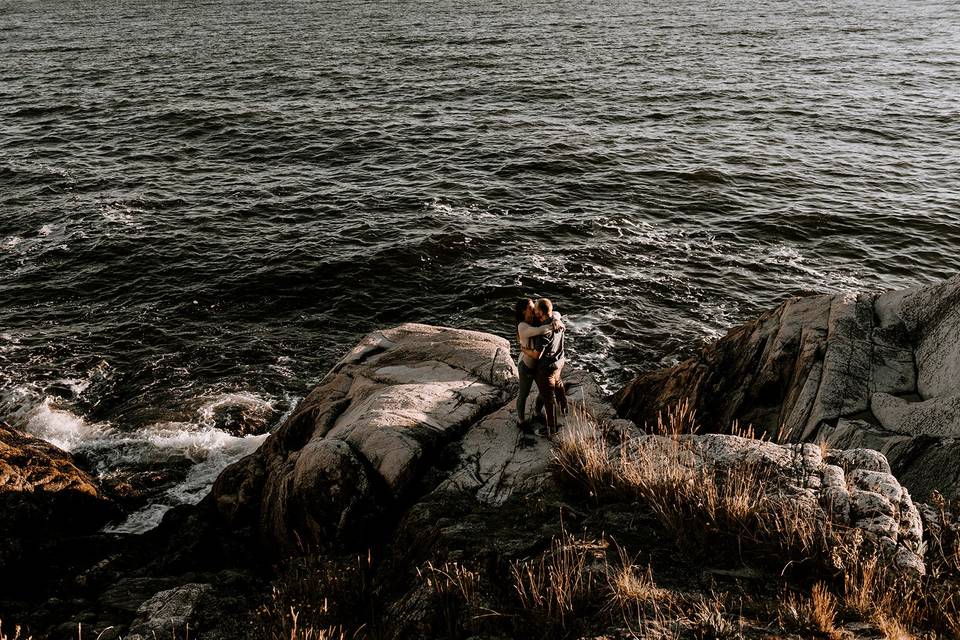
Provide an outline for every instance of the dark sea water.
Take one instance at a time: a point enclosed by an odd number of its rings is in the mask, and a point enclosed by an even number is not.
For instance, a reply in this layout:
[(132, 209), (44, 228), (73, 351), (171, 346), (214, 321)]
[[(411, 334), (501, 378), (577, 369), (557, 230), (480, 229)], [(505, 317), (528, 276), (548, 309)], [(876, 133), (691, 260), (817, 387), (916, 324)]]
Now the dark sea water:
[(120, 528), (140, 531), (172, 504), (199, 500), (218, 470), (263, 441), (228, 430), (238, 422), (273, 425), (361, 335), (376, 327), (417, 320), (512, 334), (510, 307), (519, 296), (550, 296), (569, 319), (575, 364), (591, 369), (609, 390), (640, 371), (668, 364), (791, 294), (904, 287), (947, 277), (960, 269), (960, 11), (952, 0), (831, 1), (283, 2), (0, 2), (0, 417), (75, 452), (106, 478), (162, 469), (148, 507)]

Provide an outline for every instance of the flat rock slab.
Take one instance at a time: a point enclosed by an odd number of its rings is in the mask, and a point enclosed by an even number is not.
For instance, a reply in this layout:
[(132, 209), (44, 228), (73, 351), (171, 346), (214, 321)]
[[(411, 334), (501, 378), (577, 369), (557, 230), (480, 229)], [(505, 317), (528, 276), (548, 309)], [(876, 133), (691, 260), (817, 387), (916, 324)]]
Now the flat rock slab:
[[(535, 496), (552, 486), (550, 466), (553, 459), (553, 441), (548, 437), (531, 432), (522, 432), (518, 429), (515, 403), (511, 402), (472, 427), (461, 440), (455, 470), (436, 488), (436, 493), (463, 493), (485, 505), (492, 506), (502, 505), (515, 495), (527, 497)], [(602, 392), (590, 376), (583, 371), (569, 368), (562, 374), (571, 414), (560, 418), (558, 425), (561, 430), (584, 419), (603, 422), (615, 419), (613, 407), (603, 399)], [(527, 416), (531, 415), (536, 398), (536, 392), (528, 399)]]

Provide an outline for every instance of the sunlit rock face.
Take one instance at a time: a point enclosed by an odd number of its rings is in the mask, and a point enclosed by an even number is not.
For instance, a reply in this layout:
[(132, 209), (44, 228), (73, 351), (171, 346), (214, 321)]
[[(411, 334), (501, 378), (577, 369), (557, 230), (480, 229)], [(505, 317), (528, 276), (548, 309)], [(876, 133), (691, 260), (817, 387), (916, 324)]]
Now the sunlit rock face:
[(507, 403), (515, 391), (516, 370), (507, 340), (477, 332), (409, 324), (368, 335), (332, 370), (256, 453), (227, 469), (216, 482), (212, 495), (218, 513), (232, 525), (255, 525), (263, 540), (286, 550), (338, 540), (360, 543), (371, 535), (379, 519), (413, 496), (420, 477), (440, 447), (460, 437), (473, 423)]
[(35, 538), (67, 533), (80, 534), (95, 531), (111, 517), (117, 515), (112, 503), (102, 493), (96, 480), (88, 473), (77, 466), (70, 454), (45, 441), (12, 429), (0, 423), (0, 514), (0, 537), (7, 539), (24, 537)]
[[(254, 454), (231, 466), (220, 475), (206, 504), (212, 506), (218, 518), (230, 528), (252, 528), (266, 547), (286, 553), (328, 545), (364, 547), (374, 537), (389, 534), (392, 521), (420, 499), (468, 500), (496, 508), (517, 495), (534, 496), (550, 488), (551, 440), (519, 432), (514, 404), (518, 377), (507, 340), (486, 333), (414, 324), (371, 333), (347, 354)], [(612, 406), (602, 400), (597, 384), (586, 374), (572, 369), (564, 374), (571, 405), (602, 419), (613, 418)]]
[(891, 292), (825, 295), (791, 299), (754, 321), (736, 328), (693, 358), (674, 367), (645, 374), (627, 385), (615, 397), (619, 414), (642, 426), (655, 423), (657, 415), (681, 400), (688, 401), (708, 431), (726, 431), (732, 424), (749, 425), (769, 435), (796, 441), (824, 440), (837, 448), (873, 448), (885, 453), (897, 477), (916, 495), (924, 497), (934, 488), (951, 494), (960, 490), (960, 474), (954, 462), (960, 454), (960, 287), (960, 275), (939, 284)]

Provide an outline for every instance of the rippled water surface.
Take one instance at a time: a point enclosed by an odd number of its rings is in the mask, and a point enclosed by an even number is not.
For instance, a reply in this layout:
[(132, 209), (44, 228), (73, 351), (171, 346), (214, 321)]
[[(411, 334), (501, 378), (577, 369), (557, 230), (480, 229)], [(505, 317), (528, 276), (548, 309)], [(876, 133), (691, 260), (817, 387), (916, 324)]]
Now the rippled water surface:
[(275, 424), (345, 350), (369, 329), (415, 319), (511, 334), (510, 307), (519, 296), (549, 295), (569, 318), (576, 363), (593, 370), (610, 390), (640, 371), (673, 362), (725, 329), (796, 293), (902, 287), (949, 276), (960, 268), (960, 17), (954, 2), (913, 1), (525, 2), (125, 2), (121, 4), (0, 1), (0, 411), (7, 421), (68, 447), (107, 478), (165, 469), (169, 475), (154, 482), (149, 507), (124, 526), (133, 530), (149, 525), (170, 504), (197, 500), (221, 466), (256, 447), (263, 438), (239, 427)]

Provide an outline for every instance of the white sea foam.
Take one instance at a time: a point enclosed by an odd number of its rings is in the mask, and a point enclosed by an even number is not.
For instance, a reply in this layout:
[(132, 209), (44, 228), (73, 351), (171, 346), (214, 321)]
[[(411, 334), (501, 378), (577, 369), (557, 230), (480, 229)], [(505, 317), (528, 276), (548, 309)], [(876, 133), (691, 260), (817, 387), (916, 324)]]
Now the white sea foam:
[[(130, 515), (124, 522), (104, 530), (110, 532), (141, 533), (156, 527), (168, 510), (178, 505), (196, 504), (206, 495), (216, 478), (224, 468), (255, 451), (266, 438), (268, 434), (237, 436), (216, 428), (218, 411), (240, 406), (246, 416), (266, 421), (275, 409), (276, 400), (248, 391), (229, 391), (201, 397), (195, 422), (158, 422), (126, 436), (126, 441), (135, 440), (127, 450), (140, 456), (139, 464), (185, 459), (193, 463), (185, 479), (166, 490), (159, 500)], [(294, 405), (293, 400), (288, 398), (287, 416)]]
[(438, 199), (434, 199), (426, 204), (426, 208), (433, 213), (443, 217), (461, 219), (477, 220), (482, 219), (491, 219), (497, 217), (494, 213), (477, 205), (462, 206), (449, 204)]
[[(113, 532), (140, 533), (155, 527), (172, 506), (199, 502), (225, 467), (256, 450), (268, 434), (236, 436), (214, 427), (218, 409), (240, 406), (246, 414), (266, 420), (274, 410), (275, 401), (251, 392), (242, 391), (221, 393), (202, 398), (194, 421), (161, 421), (133, 431), (122, 430), (107, 422), (94, 422), (81, 417), (32, 386), (19, 386), (6, 390), (1, 399), (4, 407), (9, 409), (7, 416), (30, 434), (43, 439), (68, 452), (84, 454), (96, 473), (104, 475), (126, 470), (150, 469), (188, 461), (191, 465), (185, 478), (162, 493), (158, 499), (131, 515), (123, 523), (104, 529)], [(56, 382), (79, 396), (90, 383), (89, 379), (64, 378)], [(288, 398), (288, 414), (294, 403)]]
[(41, 237), (47, 237), (51, 235), (54, 230), (53, 226), (49, 224), (45, 224), (38, 229), (37, 235)]
[(92, 382), (92, 378), (64, 378), (56, 381), (56, 383), (69, 389), (73, 397), (77, 397), (84, 393), (90, 386)]
[(30, 410), (26, 422), (26, 431), (31, 434), (43, 439), (66, 451), (72, 451), (108, 436), (111, 430), (107, 423), (90, 423), (70, 411), (56, 407), (53, 400), (49, 397), (44, 399)]
[(174, 506), (198, 503), (208, 491), (221, 471), (230, 464), (256, 450), (265, 439), (266, 435), (236, 437), (213, 428), (189, 423), (159, 423), (143, 431), (145, 443), (156, 452), (190, 459), (194, 464), (183, 481), (165, 491), (160, 502), (153, 503), (133, 513), (124, 522), (104, 529), (108, 532), (125, 533), (142, 533), (157, 526), (166, 512)]
[(7, 251), (11, 251), (15, 250), (17, 246), (23, 242), (23, 238), (16, 236), (10, 236), (5, 239), (0, 245), (0, 249)]

